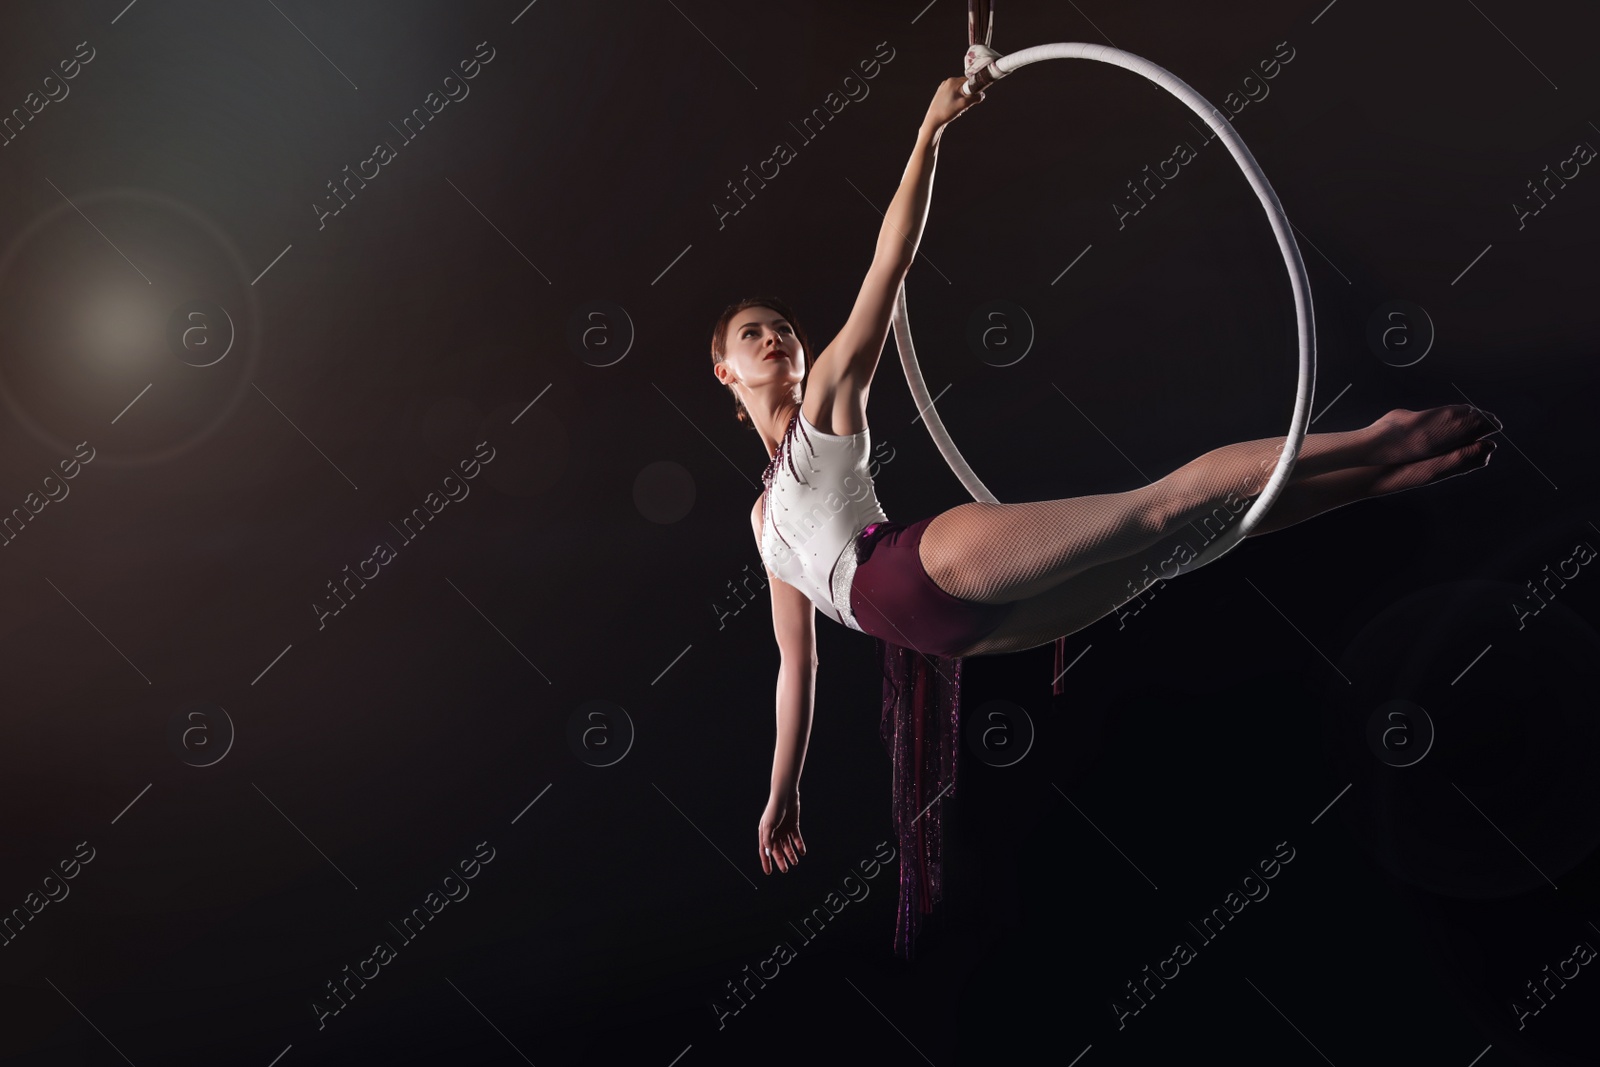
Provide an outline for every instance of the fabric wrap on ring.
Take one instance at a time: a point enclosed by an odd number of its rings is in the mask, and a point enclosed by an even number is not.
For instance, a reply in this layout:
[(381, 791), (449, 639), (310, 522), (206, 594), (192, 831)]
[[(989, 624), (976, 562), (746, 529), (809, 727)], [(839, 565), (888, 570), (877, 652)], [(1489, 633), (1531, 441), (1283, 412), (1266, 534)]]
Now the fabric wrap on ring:
[[(971, 77), (1001, 58), (1001, 54), (993, 49), (982, 44), (971, 44), (964, 57), (964, 74)], [(996, 69), (991, 71), (991, 76), (997, 79), (1004, 74)]]

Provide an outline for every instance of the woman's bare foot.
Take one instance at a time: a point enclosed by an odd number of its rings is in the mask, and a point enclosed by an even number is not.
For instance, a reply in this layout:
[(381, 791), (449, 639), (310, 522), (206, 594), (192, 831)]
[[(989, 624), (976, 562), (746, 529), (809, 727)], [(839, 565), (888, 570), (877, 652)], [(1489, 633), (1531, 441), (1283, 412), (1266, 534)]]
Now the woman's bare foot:
[(1367, 496), (1377, 496), (1434, 483), (1486, 466), (1499, 443), (1485, 436), (1445, 453), (1409, 463), (1383, 468), (1374, 473)]
[(1468, 404), (1439, 406), (1421, 411), (1393, 409), (1372, 424), (1374, 439), (1372, 458), (1376, 466), (1406, 465), (1451, 453), (1502, 429), (1502, 423), (1492, 414)]
[(1499, 443), (1491, 439), (1481, 439), (1447, 453), (1405, 464), (1349, 468), (1310, 478), (1290, 485), (1250, 536), (1274, 532), (1354, 502), (1428, 485), (1485, 466)]

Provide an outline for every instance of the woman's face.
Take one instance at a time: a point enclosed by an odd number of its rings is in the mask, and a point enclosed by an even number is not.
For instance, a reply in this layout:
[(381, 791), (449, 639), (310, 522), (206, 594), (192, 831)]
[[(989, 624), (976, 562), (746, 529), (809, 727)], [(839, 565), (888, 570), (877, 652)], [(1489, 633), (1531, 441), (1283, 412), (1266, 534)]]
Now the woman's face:
[(805, 372), (805, 355), (790, 323), (773, 309), (757, 306), (736, 313), (726, 329), (724, 362), (733, 376), (752, 389), (772, 382), (789, 384), (802, 382)]

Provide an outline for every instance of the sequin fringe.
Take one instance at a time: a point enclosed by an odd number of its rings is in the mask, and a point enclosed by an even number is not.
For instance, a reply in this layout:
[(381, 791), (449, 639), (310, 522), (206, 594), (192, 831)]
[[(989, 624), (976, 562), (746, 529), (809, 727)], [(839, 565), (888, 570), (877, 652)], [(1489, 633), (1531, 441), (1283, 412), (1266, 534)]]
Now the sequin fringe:
[(883, 706), (879, 736), (893, 763), (892, 816), (899, 843), (900, 886), (893, 946), (897, 956), (909, 960), (924, 916), (933, 912), (935, 903), (942, 899), (942, 809), (955, 792), (960, 706), (961, 657), (931, 656), (877, 638), (883, 666)]

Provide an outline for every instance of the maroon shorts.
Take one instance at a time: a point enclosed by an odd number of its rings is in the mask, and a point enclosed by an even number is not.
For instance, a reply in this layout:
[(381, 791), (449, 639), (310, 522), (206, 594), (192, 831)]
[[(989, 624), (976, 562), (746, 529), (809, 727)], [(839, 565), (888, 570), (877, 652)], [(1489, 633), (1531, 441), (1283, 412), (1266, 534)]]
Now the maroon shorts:
[(989, 605), (963, 599), (945, 592), (930, 578), (920, 560), (919, 546), (925, 529), (936, 515), (911, 524), (889, 521), (870, 524), (857, 537), (853, 545), (859, 562), (851, 585), (850, 608), (862, 631), (885, 641), (931, 655), (955, 656), (994, 632), (1015, 607), (1014, 603)]

